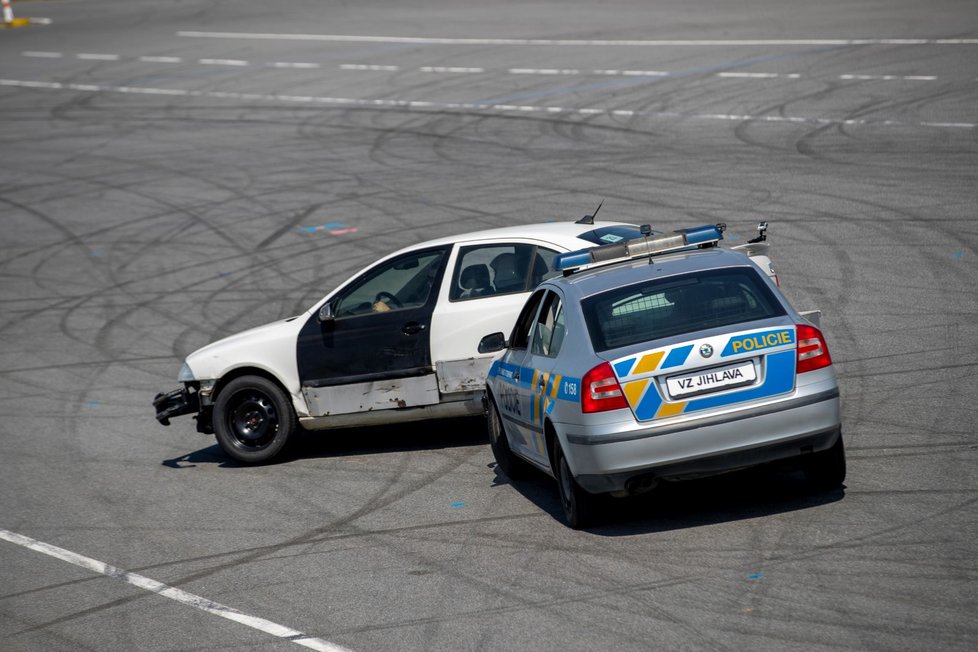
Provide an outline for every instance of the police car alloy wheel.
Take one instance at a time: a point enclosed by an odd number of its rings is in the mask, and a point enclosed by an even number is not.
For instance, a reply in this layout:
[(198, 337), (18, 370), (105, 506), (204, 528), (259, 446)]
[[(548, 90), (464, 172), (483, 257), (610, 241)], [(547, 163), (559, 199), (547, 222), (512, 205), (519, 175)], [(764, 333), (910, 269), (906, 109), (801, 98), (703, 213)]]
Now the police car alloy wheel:
[(243, 376), (233, 380), (220, 391), (214, 406), (214, 428), (217, 439), (222, 448), (229, 456), (242, 463), (255, 464), (265, 463), (281, 452), (289, 442), (297, 428), (297, 422), (291, 402), (274, 382), (258, 376)]
[(518, 480), (527, 476), (528, 468), (524, 462), (513, 454), (509, 446), (506, 434), (494, 400), (490, 397), (487, 417), (490, 446), (499, 470), (511, 480)]
[(562, 449), (558, 443), (555, 453), (555, 466), (554, 473), (556, 477), (564, 517), (568, 525), (576, 530), (593, 524), (596, 516), (596, 503), (598, 497), (585, 491), (578, 485), (571, 472)]

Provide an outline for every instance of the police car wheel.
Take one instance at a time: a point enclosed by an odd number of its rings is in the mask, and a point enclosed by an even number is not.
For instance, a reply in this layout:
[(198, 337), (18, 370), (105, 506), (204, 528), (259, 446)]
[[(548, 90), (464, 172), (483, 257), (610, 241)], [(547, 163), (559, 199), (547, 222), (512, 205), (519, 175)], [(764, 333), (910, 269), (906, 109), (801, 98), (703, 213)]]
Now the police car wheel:
[(243, 376), (233, 380), (219, 393), (215, 402), (213, 424), (217, 439), (223, 450), (233, 459), (246, 464), (261, 464), (269, 461), (283, 450), (297, 428), (295, 414), (290, 400), (276, 384), (267, 379), (257, 376)]
[(487, 419), (488, 431), (491, 449), (499, 470), (511, 480), (518, 480), (526, 477), (528, 466), (511, 451), (495, 401), (490, 397)]
[(595, 519), (597, 497), (581, 488), (572, 475), (562, 450), (558, 444), (555, 453), (555, 473), (565, 520), (570, 527), (577, 529), (591, 525)]
[(841, 433), (836, 442), (830, 449), (810, 455), (804, 462), (803, 470), (809, 483), (819, 490), (828, 490), (835, 489), (841, 486), (846, 476), (846, 464), (843, 439)]

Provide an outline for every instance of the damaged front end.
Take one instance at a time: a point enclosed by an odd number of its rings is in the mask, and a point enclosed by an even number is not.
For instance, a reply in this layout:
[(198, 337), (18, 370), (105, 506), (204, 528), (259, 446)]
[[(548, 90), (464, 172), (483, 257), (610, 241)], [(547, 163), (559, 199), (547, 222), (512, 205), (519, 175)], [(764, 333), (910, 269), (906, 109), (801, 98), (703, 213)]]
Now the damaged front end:
[(212, 419), (213, 405), (211, 399), (213, 387), (213, 382), (186, 382), (184, 387), (165, 393), (158, 393), (153, 400), (157, 421), (164, 426), (170, 426), (170, 418), (194, 413), (198, 432), (206, 434), (213, 434)]

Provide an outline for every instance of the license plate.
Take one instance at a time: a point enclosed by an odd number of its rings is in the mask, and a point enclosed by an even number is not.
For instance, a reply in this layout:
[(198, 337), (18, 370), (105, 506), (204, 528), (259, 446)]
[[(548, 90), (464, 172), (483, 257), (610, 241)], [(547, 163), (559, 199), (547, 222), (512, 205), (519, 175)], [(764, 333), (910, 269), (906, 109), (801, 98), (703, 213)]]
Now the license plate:
[(752, 383), (756, 380), (756, 372), (752, 361), (720, 368), (714, 368), (707, 372), (668, 378), (667, 383), (669, 392), (672, 397), (681, 397), (713, 391), (724, 388)]

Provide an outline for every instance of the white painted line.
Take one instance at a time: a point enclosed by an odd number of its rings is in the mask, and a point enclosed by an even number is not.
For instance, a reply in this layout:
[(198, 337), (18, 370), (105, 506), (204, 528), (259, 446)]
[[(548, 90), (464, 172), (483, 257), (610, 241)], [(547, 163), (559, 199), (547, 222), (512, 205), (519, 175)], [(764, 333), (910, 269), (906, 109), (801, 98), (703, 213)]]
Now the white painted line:
[(579, 75), (581, 70), (573, 69), (547, 69), (525, 68), (511, 68), (506, 71), (512, 74), (525, 74), (548, 75)]
[(321, 67), (319, 63), (295, 62), (274, 62), (270, 64), (272, 67), (279, 68), (306, 69), (317, 69)]
[(631, 70), (624, 70), (619, 73), (624, 76), (667, 76), (671, 73), (659, 71)]
[(0, 80), (0, 85), (4, 86), (23, 87), (29, 88), (50, 89), (54, 90), (63, 89), (64, 87), (61, 83), (55, 82), (27, 81), (13, 80)]
[(246, 66), (250, 65), (248, 61), (232, 59), (219, 59), (203, 58), (198, 60), (198, 64), (211, 65), (234, 66)]
[(181, 96), (186, 96), (193, 93), (184, 89), (149, 89), (134, 87), (118, 87), (113, 89), (106, 89), (122, 93), (156, 95)]
[(41, 541), (0, 528), (0, 538), (9, 542), (100, 574), (123, 581), (134, 586), (217, 616), (239, 623), (307, 648), (324, 652), (350, 652), (346, 648), (275, 623), (265, 619), (249, 615), (230, 607), (167, 585), (152, 579)]
[(31, 24), (42, 25), (48, 25), (52, 24), (52, 19), (43, 17), (31, 17), (27, 20), (29, 20)]
[(354, 70), (377, 71), (398, 71), (399, 67), (395, 65), (358, 64), (340, 64), (339, 68), (342, 70)]
[(972, 123), (958, 123), (936, 122), (922, 122), (921, 125), (924, 126), (934, 127), (949, 128), (974, 128), (977, 126)]
[(745, 122), (754, 121), (784, 123), (832, 125), (853, 125), (906, 127), (923, 126), (930, 127), (978, 129), (977, 123), (923, 122), (906, 123), (890, 120), (816, 118), (810, 117), (733, 114), (685, 114), (676, 112), (630, 111), (612, 109), (545, 107), (526, 105), (425, 102), (417, 100), (373, 99), (364, 99), (251, 93), (121, 86), (102, 86), (86, 84), (0, 79), (0, 86), (56, 90), (65, 90), (155, 95), (174, 95), (191, 97), (257, 101), (273, 101), (315, 103), (320, 105), (398, 108), (429, 108), (442, 111), (448, 110), (563, 113), (585, 115), (630, 115), (651, 118), (667, 118), (736, 121)]
[(909, 76), (887, 75), (844, 74), (841, 74), (838, 79), (849, 80), (854, 80), (891, 81), (895, 80), (918, 81), (931, 81), (939, 79), (935, 76)]
[(445, 73), (481, 73), (485, 72), (485, 68), (473, 67), (457, 67), (435, 66), (424, 66), (418, 69), (422, 72)]
[(85, 53), (80, 53), (75, 56), (81, 60), (113, 61), (118, 61), (121, 55), (115, 54)]
[[(597, 69), (589, 71), (576, 69), (538, 68), (508, 68), (506, 73), (518, 75), (552, 75), (572, 76), (588, 74), (607, 76), (646, 76), (665, 77), (675, 74), (667, 71), (645, 70)], [(910, 81), (936, 81), (938, 76), (924, 75), (886, 75), (842, 74), (837, 77), (844, 80), (877, 81), (905, 80)], [(769, 79), (782, 78), (789, 79), (798, 79), (802, 76), (797, 73), (732, 72), (715, 73), (719, 78)], [(484, 67), (436, 66), (422, 66), (417, 70), (428, 73), (461, 73), (474, 74), (487, 72)], [(396, 65), (362, 64), (339, 64), (340, 70), (397, 72), (402, 69)], [(323, 64), (311, 62), (271, 62), (266, 65), (273, 68), (310, 69), (319, 69)], [(251, 65), (250, 61), (233, 59), (199, 59), (197, 63), (207, 65), (217, 65), (242, 67)], [(174, 56), (138, 56), (140, 62), (162, 63), (181, 63), (184, 59)], [(116, 61), (120, 60), (120, 55), (112, 54), (83, 53), (75, 55), (78, 59)], [(63, 53), (50, 51), (24, 51), (21, 56), (37, 58), (63, 58)]]
[(138, 61), (156, 63), (180, 63), (184, 60), (180, 57), (172, 56), (140, 56)]
[(800, 46), (879, 45), (978, 45), (978, 39), (901, 39), (897, 38), (863, 39), (765, 39), (743, 40), (602, 40), (552, 39), (470, 38), (405, 37), (397, 36), (272, 33), (217, 32), (207, 31), (178, 31), (177, 36), (191, 38), (274, 40), (352, 42), (393, 43), (447, 45), (533, 45), (550, 46), (554, 45), (573, 46), (713, 46), (726, 47), (742, 45), (747, 46)]
[(669, 76), (671, 73), (663, 71), (645, 70), (628, 70), (606, 69), (597, 69), (591, 71), (591, 74), (597, 75), (616, 76)]
[(737, 72), (719, 72), (716, 76), (726, 78), (750, 78), (761, 79), (776, 78), (780, 76), (775, 73), (759, 73)]

